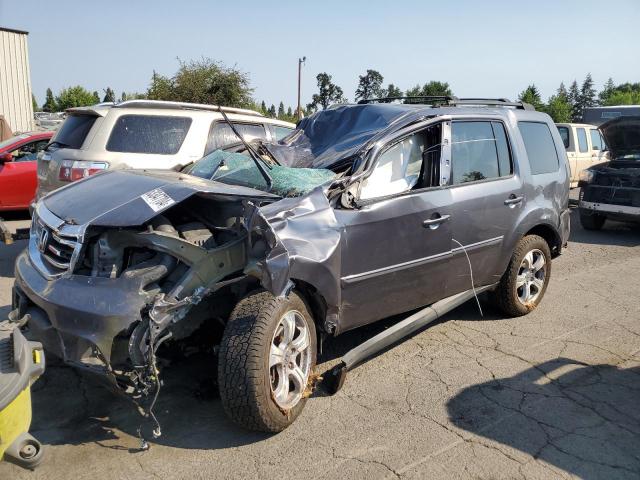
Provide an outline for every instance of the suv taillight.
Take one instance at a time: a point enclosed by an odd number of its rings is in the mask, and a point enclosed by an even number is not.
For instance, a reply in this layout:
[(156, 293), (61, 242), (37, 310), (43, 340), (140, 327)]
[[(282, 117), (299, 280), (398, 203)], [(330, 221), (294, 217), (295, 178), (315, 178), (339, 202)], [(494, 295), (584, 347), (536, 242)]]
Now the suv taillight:
[(108, 168), (109, 164), (105, 162), (77, 161), (67, 160), (63, 160), (59, 172), (58, 179), (61, 181), (73, 182), (85, 178)]

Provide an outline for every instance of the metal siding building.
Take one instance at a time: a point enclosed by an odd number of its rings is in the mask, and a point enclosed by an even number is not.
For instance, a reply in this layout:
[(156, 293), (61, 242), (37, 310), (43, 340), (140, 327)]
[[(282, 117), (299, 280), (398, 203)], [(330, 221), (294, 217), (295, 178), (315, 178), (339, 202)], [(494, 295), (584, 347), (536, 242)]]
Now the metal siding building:
[(27, 42), (28, 32), (0, 27), (0, 115), (3, 115), (14, 132), (22, 132), (32, 130), (34, 122), (30, 73)]

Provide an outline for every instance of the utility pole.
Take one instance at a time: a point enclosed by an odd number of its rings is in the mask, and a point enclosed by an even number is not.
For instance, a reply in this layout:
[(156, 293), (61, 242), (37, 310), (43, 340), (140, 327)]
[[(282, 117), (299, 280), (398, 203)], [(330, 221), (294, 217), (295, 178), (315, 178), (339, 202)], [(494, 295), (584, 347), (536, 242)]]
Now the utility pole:
[(306, 56), (301, 57), (303, 58), (299, 58), (298, 63), (298, 82), (297, 113), (297, 117), (298, 121), (300, 120), (302, 116), (301, 103), (301, 72), (302, 66), (305, 62), (306, 60)]

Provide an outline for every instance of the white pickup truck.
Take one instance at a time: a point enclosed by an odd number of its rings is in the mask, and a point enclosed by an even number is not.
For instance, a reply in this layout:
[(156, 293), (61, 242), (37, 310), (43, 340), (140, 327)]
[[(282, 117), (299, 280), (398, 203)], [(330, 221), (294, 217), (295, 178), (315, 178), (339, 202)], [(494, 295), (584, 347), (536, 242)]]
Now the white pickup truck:
[(609, 153), (603, 138), (596, 125), (587, 124), (569, 123), (557, 123), (556, 125), (564, 144), (567, 154), (571, 171), (570, 184), (571, 188), (578, 187), (579, 172), (596, 164), (601, 163), (609, 160)]

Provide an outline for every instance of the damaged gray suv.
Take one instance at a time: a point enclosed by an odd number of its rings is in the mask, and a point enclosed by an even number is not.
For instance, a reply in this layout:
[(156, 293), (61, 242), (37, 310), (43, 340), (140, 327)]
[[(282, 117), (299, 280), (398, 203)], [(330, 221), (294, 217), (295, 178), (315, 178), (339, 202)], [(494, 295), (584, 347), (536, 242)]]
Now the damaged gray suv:
[(152, 415), (153, 400), (162, 386), (158, 357), (164, 346), (209, 331), (217, 358), (217, 380), (223, 407), (233, 420), (248, 429), (275, 432), (285, 429), (300, 413), (317, 377), (313, 372), (320, 345), (330, 337), (405, 311), (412, 314), (346, 354), (336, 367), (324, 375), (331, 392), (339, 389), (349, 369), (483, 291), (509, 316), (524, 315), (538, 306), (550, 281), (552, 258), (561, 253), (569, 235), (569, 171), (563, 143), (550, 117), (523, 104), (508, 100), (422, 98), (423, 104), (398, 104), (387, 101), (333, 107), (302, 120), (295, 131), (278, 143), (246, 142), (207, 155), (181, 172), (142, 170), (107, 171), (54, 192), (36, 204), (28, 248), (16, 259), (12, 317), (53, 354), (74, 366), (101, 375)]

